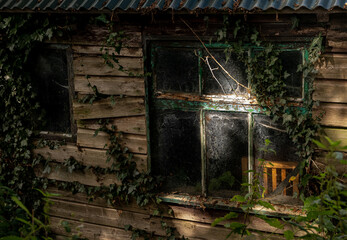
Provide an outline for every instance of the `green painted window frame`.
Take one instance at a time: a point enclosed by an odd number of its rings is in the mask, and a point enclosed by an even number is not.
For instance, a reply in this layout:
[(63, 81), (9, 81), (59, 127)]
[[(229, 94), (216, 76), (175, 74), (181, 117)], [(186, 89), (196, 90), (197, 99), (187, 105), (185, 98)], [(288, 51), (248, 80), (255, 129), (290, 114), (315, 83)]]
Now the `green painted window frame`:
[[(157, 91), (155, 87), (155, 81), (153, 76), (147, 81), (146, 92), (147, 126), (148, 133), (149, 165), (150, 169), (152, 164), (151, 159), (151, 131), (149, 121), (151, 121), (150, 108), (169, 110), (169, 109), (176, 110), (189, 111), (187, 110), (199, 111), (201, 132), (205, 132), (205, 127), (206, 125), (204, 115), (206, 111), (229, 112), (234, 112), (238, 113), (243, 112), (248, 114), (248, 170), (253, 170), (254, 162), (253, 136), (254, 118), (254, 114), (263, 114), (259, 106), (255, 104), (242, 104), (213, 102), (205, 102), (184, 100), (159, 98), (156, 97)], [(193, 46), (200, 48), (199, 57), (201, 54), (203, 47), (196, 42), (171, 41), (153, 40), (147, 44), (147, 51), (150, 56), (149, 69), (153, 70), (155, 65), (153, 53), (155, 46), (161, 46), (189, 48)], [(206, 152), (205, 154), (206, 147), (205, 136), (201, 133), (201, 173), (202, 195), (207, 196), (207, 185)], [(282, 51), (300, 51), (302, 54), (302, 61), (308, 60), (308, 52), (304, 44), (278, 44)], [(301, 98), (288, 98), (294, 102), (298, 102), (299, 104), (307, 99), (309, 95), (308, 90), (308, 83), (302, 79), (302, 87)], [(221, 49), (228, 47), (228, 45), (218, 43), (214, 44), (206, 44), (206, 48)], [(202, 89), (201, 85), (202, 77), (200, 58), (197, 57), (199, 66), (199, 96), (202, 96)], [(248, 172), (247, 179), (249, 183), (252, 179), (252, 173)], [(252, 50), (262, 49), (257, 47), (253, 47)], [(250, 83), (248, 81), (248, 87), (250, 87)]]

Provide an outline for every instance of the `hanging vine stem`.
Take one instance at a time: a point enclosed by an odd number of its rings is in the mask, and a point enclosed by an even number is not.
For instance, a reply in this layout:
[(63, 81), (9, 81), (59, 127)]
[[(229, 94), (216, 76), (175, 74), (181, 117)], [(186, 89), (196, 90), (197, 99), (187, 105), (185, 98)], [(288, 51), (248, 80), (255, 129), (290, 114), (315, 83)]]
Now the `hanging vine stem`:
[(190, 26), (186, 21), (181, 18), (180, 19), (190, 30), (200, 42), (206, 51), (210, 56), (223, 71), (238, 85), (246, 89), (248, 92), (249, 93), (251, 92), (249, 88), (245, 86), (235, 79), (216, 59), (209, 50), (201, 39)]
[(218, 83), (224, 94), (225, 95), (226, 93), (223, 87), (217, 78), (214, 73), (215, 70), (218, 70), (218, 68), (214, 68), (212, 69), (209, 62), (208, 58), (210, 57), (206, 56), (206, 59), (204, 61), (207, 65), (208, 66), (213, 78), (214, 78), (217, 83)]

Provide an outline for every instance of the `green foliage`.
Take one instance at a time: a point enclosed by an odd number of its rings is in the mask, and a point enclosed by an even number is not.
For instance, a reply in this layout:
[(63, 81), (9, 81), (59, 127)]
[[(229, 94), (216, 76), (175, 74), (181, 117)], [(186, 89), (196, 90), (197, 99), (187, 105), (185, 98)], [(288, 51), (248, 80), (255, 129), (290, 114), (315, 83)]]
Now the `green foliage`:
[(224, 184), (225, 184), (229, 187), (227, 188), (231, 188), (235, 182), (235, 178), (231, 173), (230, 171), (227, 171), (222, 174), (222, 175), (217, 178), (212, 178), (209, 184), (208, 190), (211, 192), (215, 190), (217, 190), (221, 189), (223, 183)]
[[(43, 202), (42, 195), (33, 188), (44, 185), (36, 176), (33, 169), (33, 165), (37, 164), (38, 160), (33, 157), (32, 150), (34, 147), (32, 140), (35, 134), (35, 129), (43, 122), (39, 105), (36, 101), (36, 97), (27, 67), (29, 56), (32, 49), (39, 43), (52, 37), (56, 29), (51, 23), (51, 19), (38, 15), (35, 17), (30, 14), (13, 14), (9, 15), (2, 13), (0, 16), (0, 32), (1, 38), (0, 45), (0, 99), (0, 111), (3, 115), (0, 119), (0, 184), (12, 189), (12, 201), (6, 200), (5, 209), (2, 216), (7, 219), (8, 228), (24, 231), (27, 227), (36, 233), (38, 230), (47, 229), (42, 225), (40, 213), (43, 211)], [(37, 217), (32, 217), (36, 225), (34, 226), (26, 224), (22, 228), (18, 226), (18, 219), (23, 223), (30, 217), (31, 211), (35, 212)]]
[[(231, 201), (237, 202), (244, 213), (245, 224), (237, 223), (228, 223), (223, 226), (232, 230), (228, 237), (233, 233), (243, 235), (250, 235), (247, 223), (250, 212), (254, 216), (263, 220), (272, 227), (283, 230), (285, 225), (291, 225), (293, 230), (288, 230), (284, 231), (284, 237), (288, 240), (296, 238), (305, 239), (319, 240), (338, 239), (346, 239), (347, 235), (347, 201), (346, 203), (347, 189), (346, 184), (340, 179), (335, 167), (331, 163), (332, 160), (339, 160), (341, 164), (347, 164), (343, 159), (335, 158), (339, 155), (337, 150), (342, 148), (346, 150), (347, 146), (340, 147), (340, 141), (333, 141), (326, 136), (327, 145), (315, 140), (314, 142), (317, 146), (327, 150), (326, 159), (326, 169), (314, 177), (319, 186), (320, 193), (318, 195), (306, 197), (301, 193), (301, 198), (304, 203), (302, 215), (295, 216), (284, 219), (272, 218), (258, 213), (253, 210), (256, 206), (261, 206), (268, 209), (275, 210), (274, 206), (270, 203), (262, 200), (259, 192), (251, 192), (262, 188), (259, 183), (257, 174), (256, 172), (252, 183), (250, 184), (252, 191), (245, 196), (239, 195), (234, 196)], [(231, 212), (221, 218), (217, 218), (212, 224), (212, 227), (219, 223), (239, 216), (235, 213)], [(299, 231), (300, 236), (296, 236)]]
[[(34, 216), (34, 211), (31, 212), (22, 202), (14, 192), (6, 187), (0, 186), (0, 200), (1, 198), (0, 207), (0, 215), (1, 219), (0, 223), (0, 239), (8, 239), (6, 240), (15, 239), (38, 239), (38, 238), (47, 240), (51, 239), (48, 234), (49, 232), (49, 223), (47, 214), (48, 212), (49, 206), (51, 203), (49, 199), (52, 195), (43, 192), (38, 190), (41, 195), (42, 193), (42, 199), (44, 203), (43, 212), (44, 219), (42, 220)], [(14, 211), (14, 214), (8, 210)]]
[[(314, 151), (313, 147), (311, 143), (316, 137), (320, 127), (318, 122), (319, 118), (313, 117), (312, 112), (314, 105), (312, 98), (314, 74), (316, 73), (315, 64), (318, 60), (322, 50), (322, 37), (318, 36), (312, 40), (311, 44), (304, 49), (305, 55), (305, 59), (303, 63), (298, 66), (298, 72), (302, 72), (305, 84), (306, 92), (300, 107), (293, 107), (292, 101), (286, 97), (285, 79), (290, 75), (283, 70), (283, 66), (279, 57), (281, 50), (279, 46), (272, 43), (263, 43), (259, 38), (259, 32), (240, 20), (234, 21), (232, 27), (228, 20), (224, 20), (224, 25), (216, 34), (218, 40), (229, 46), (225, 49), (226, 59), (229, 59), (231, 53), (236, 53), (240, 61), (244, 63), (246, 67), (247, 78), (251, 85), (251, 94), (256, 97), (258, 105), (262, 108), (263, 112), (271, 118), (273, 122), (277, 122), (281, 123), (292, 140), (297, 149), (297, 154), (308, 163), (312, 158)], [(295, 25), (297, 25), (297, 21), (293, 20)]]

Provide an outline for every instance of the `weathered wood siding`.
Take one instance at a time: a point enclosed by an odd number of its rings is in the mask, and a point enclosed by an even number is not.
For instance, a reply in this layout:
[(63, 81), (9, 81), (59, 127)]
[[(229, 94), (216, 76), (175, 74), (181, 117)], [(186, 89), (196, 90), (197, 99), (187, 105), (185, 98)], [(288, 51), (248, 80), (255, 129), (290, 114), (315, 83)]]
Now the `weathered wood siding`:
[[(110, 97), (90, 104), (84, 104), (74, 101), (73, 106), (74, 118), (77, 124), (77, 143), (63, 146), (56, 150), (50, 150), (49, 148), (37, 149), (37, 153), (54, 160), (51, 173), (47, 174), (37, 173), (43, 176), (61, 181), (75, 181), (91, 186), (99, 186), (117, 182), (116, 176), (97, 176), (90, 170), (80, 173), (69, 173), (61, 164), (71, 156), (84, 165), (95, 167), (106, 167), (110, 165), (106, 160), (106, 152), (109, 142), (108, 135), (102, 132), (94, 136), (95, 130), (99, 128), (97, 119), (104, 118), (109, 120), (109, 127), (114, 124), (118, 132), (124, 132), (119, 142), (135, 155), (133, 159), (140, 171), (147, 171), (147, 145), (145, 109), (145, 85), (144, 78), (130, 76), (117, 68), (111, 68), (104, 63), (100, 49), (104, 42), (107, 35), (107, 29), (93, 26), (88, 26), (84, 32), (76, 34), (69, 43), (72, 47), (73, 57), (74, 86), (77, 95), (82, 96), (93, 92), (87, 84), (95, 85), (99, 92)], [(331, 17), (331, 26), (327, 30), (313, 20), (299, 29), (291, 31), (291, 22), (290, 17), (275, 19), (275, 16), (267, 16), (249, 17), (249, 22), (262, 25), (261, 34), (265, 39), (294, 42), (315, 36), (320, 32), (326, 37), (328, 50), (323, 57), (322, 65), (317, 66), (319, 73), (315, 83), (316, 91), (313, 98), (321, 102), (320, 108), (327, 112), (322, 121), (327, 133), (333, 139), (341, 139), (347, 146), (347, 46), (346, 25), (337, 18)], [(154, 210), (153, 206), (139, 208), (135, 204), (110, 206), (101, 198), (88, 203), (86, 196), (82, 194), (73, 195), (53, 189), (51, 191), (61, 193), (61, 197), (56, 197), (50, 213), (53, 232), (57, 234), (57, 239), (63, 239), (67, 234), (58, 223), (63, 220), (70, 222), (72, 226), (84, 225), (79, 230), (84, 236), (90, 239), (130, 239), (131, 233), (124, 230), (124, 226), (129, 224), (136, 228), (140, 228), (159, 236), (165, 235), (160, 223), (161, 219), (152, 215)], [(173, 215), (168, 215), (164, 210), (164, 220), (171, 226), (176, 228), (178, 233), (190, 239), (211, 240), (223, 239), (230, 232), (222, 227), (211, 227), (211, 223), (215, 218), (225, 215), (225, 211), (179, 206), (172, 204), (164, 204), (162, 208), (173, 210)], [(165, 19), (159, 25), (154, 23), (144, 27), (132, 27), (127, 31), (128, 37), (119, 56), (120, 63), (126, 68), (137, 74), (144, 73), (143, 42), (142, 36), (150, 37), (154, 35), (170, 35), (176, 38), (189, 35), (192, 40), (190, 30), (181, 22), (173, 23), (172, 19)], [(251, 218), (251, 228), (264, 232), (271, 232), (276, 230), (259, 220)], [(192, 20), (191, 24), (200, 36), (206, 35), (206, 26), (200, 20)], [(280, 239), (277, 235), (265, 235), (265, 239)], [(218, 24), (212, 20), (210, 26)], [(259, 234), (256, 239), (261, 239)]]
[(48, 147), (35, 150), (35, 152), (53, 160), (50, 173), (41, 174), (39, 169), (38, 175), (60, 181), (77, 182), (91, 186), (97, 186), (108, 185), (112, 183), (119, 183), (115, 176), (96, 176), (91, 169), (81, 172), (70, 173), (62, 164), (68, 158), (72, 157), (85, 166), (106, 168), (112, 164), (108, 162), (106, 152), (110, 143), (108, 134), (100, 131), (96, 135), (94, 131), (101, 127), (98, 123), (98, 119), (109, 119), (108, 127), (114, 125), (117, 131), (122, 133), (119, 137), (119, 142), (124, 147), (128, 148), (133, 155), (132, 161), (136, 163), (138, 171), (147, 172), (147, 150), (145, 108), (144, 100), (145, 96), (144, 77), (130, 76), (125, 72), (120, 70), (116, 63), (113, 68), (106, 64), (102, 56), (107, 51), (111, 54), (116, 54), (120, 65), (135, 75), (143, 73), (143, 64), (142, 33), (135, 27), (126, 30), (126, 38), (123, 42), (124, 46), (119, 54), (115, 53), (111, 49), (103, 48), (108, 32), (107, 28), (87, 26), (85, 31), (76, 33), (70, 41), (63, 43), (71, 45), (73, 56), (72, 64), (74, 79), (73, 83), (76, 97), (81, 98), (87, 94), (93, 94), (92, 86), (96, 86), (100, 94), (106, 95), (106, 98), (92, 103), (81, 103), (75, 98), (73, 102), (73, 117), (77, 125), (77, 139), (76, 144), (68, 144), (51, 151)]
[(315, 84), (315, 90), (313, 98), (321, 103), (318, 110), (324, 112), (324, 116), (321, 122), (325, 129), (326, 134), (333, 140), (341, 140), (343, 145), (347, 145), (347, 66), (347, 37), (346, 33), (347, 27), (345, 23), (346, 15), (330, 15), (330, 26), (326, 32), (326, 51), (317, 67), (318, 71), (318, 75)]

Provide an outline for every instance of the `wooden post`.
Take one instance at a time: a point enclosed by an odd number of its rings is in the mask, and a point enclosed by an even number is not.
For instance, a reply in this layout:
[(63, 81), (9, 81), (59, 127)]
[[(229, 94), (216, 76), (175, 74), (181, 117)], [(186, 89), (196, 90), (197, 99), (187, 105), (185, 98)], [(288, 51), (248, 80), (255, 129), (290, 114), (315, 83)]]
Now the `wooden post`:
[[(286, 169), (281, 169), (281, 181), (284, 181), (286, 177)], [(286, 195), (286, 187), (283, 191), (283, 195)]]
[(277, 172), (276, 168), (272, 168), (272, 191), (274, 191), (276, 189), (277, 185)]
[(263, 170), (263, 178), (265, 190), (265, 194), (268, 194), (268, 168), (264, 167)]

